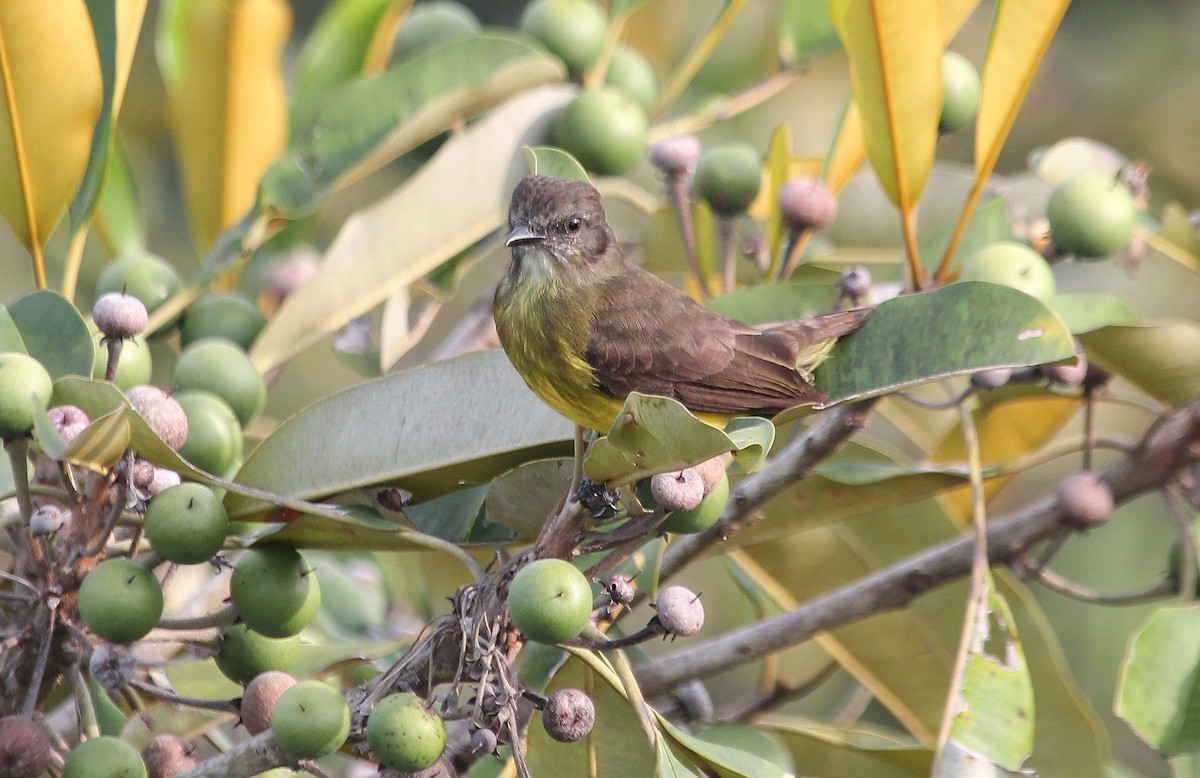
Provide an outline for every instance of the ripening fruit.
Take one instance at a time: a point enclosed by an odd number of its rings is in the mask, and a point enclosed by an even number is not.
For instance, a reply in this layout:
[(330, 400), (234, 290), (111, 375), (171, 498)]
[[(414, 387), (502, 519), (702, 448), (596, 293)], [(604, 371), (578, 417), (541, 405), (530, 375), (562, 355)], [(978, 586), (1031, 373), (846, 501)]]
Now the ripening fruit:
[(705, 617), (704, 610), (699, 596), (682, 586), (669, 586), (659, 592), (655, 602), (656, 618), (669, 635), (681, 637), (688, 637), (697, 633), (703, 625)]
[(258, 675), (247, 685), (241, 701), (239, 710), (242, 723), (250, 734), (255, 735), (270, 729), (272, 714), (278, 701), (283, 693), (297, 684), (296, 679), (287, 673), (279, 671), (268, 671)]
[(225, 401), (234, 412), (240, 424), (245, 425), (262, 411), (266, 400), (266, 386), (262, 376), (241, 349), (226, 340), (215, 338), (206, 338), (194, 342), (183, 350), (175, 367), (174, 383), (181, 390), (200, 390), (209, 392)]
[(552, 126), (552, 138), (554, 143), (572, 154), (587, 169), (605, 175), (616, 175), (626, 172), (636, 164), (645, 150), (647, 141), (647, 121), (645, 113), (634, 98), (622, 91), (611, 87), (585, 90), (559, 113)]
[(751, 145), (735, 141), (712, 146), (702, 153), (697, 164), (692, 187), (693, 193), (707, 202), (717, 214), (732, 215), (745, 212), (757, 196), (761, 186), (762, 162), (759, 154)]
[(587, 735), (593, 728), (595, 721), (595, 707), (591, 698), (583, 691), (576, 689), (563, 689), (550, 696), (542, 714), (543, 727), (552, 738), (560, 742), (574, 742)]
[(345, 743), (350, 727), (350, 710), (342, 693), (318, 680), (306, 680), (295, 684), (280, 696), (271, 715), (271, 729), (279, 745), (284, 752), (298, 759), (315, 759), (333, 753)]
[(393, 59), (401, 59), (410, 57), (434, 46), (446, 44), (479, 33), (481, 23), (472, 11), (460, 3), (447, 0), (434, 0), (413, 5), (393, 39)]
[(101, 736), (84, 741), (72, 749), (63, 768), (62, 774), (63, 778), (147, 778), (146, 766), (137, 750), (131, 745), (115, 737)]
[(415, 695), (410, 693), (399, 693), (382, 698), (367, 718), (366, 734), (372, 753), (381, 765), (402, 772), (413, 772), (426, 769), (435, 763), (445, 750), (447, 736), (444, 722)]
[(314, 619), (320, 604), (320, 588), (314, 570), (295, 549), (285, 546), (268, 544), (252, 547), (238, 562), (231, 577), (230, 587), (232, 603), (242, 621), (253, 630), (270, 637), (281, 638), (297, 634)]
[(196, 766), (196, 760), (193, 754), (193, 746), (185, 739), (175, 734), (166, 733), (155, 736), (142, 750), (141, 756), (145, 763), (149, 778), (172, 778)]
[(260, 674), (273, 670), (286, 671), (290, 669), (298, 654), (299, 638), (295, 636), (279, 639), (269, 638), (247, 628), (245, 624), (235, 624), (224, 629), (219, 650), (214, 659), (219, 670), (228, 678), (236, 683), (247, 684)]
[(166, 560), (181, 564), (194, 564), (208, 561), (221, 549), (228, 531), (229, 522), (226, 510), (212, 489), (204, 485), (188, 482), (169, 488), (151, 499), (147, 506), (143, 530), (153, 549)]
[(249, 299), (240, 294), (210, 292), (200, 297), (185, 309), (180, 328), (183, 347), (205, 338), (222, 338), (233, 343), (246, 352), (266, 324), (266, 319)]
[(590, 585), (583, 573), (566, 561), (558, 559), (538, 559), (524, 566), (514, 576), (509, 588), (509, 609), (512, 622), (527, 639), (546, 644), (555, 644), (577, 637), (589, 623), (592, 609), (592, 594)]
[(957, 52), (947, 51), (942, 58), (943, 104), (938, 128), (940, 133), (950, 133), (964, 126), (973, 119), (978, 110), (981, 90), (980, 78), (971, 62)]
[(620, 45), (614, 49), (605, 78), (605, 85), (619, 89), (633, 97), (644, 111), (649, 111), (658, 97), (658, 83), (654, 70), (644, 56), (634, 48), (624, 45)]
[(728, 501), (729, 491), (728, 476), (722, 471), (721, 477), (712, 491), (705, 495), (698, 505), (690, 510), (680, 511), (670, 514), (659, 526), (662, 531), (681, 534), (702, 532), (712, 526), (723, 512)]
[(1026, 245), (1011, 241), (1001, 241), (984, 247), (967, 259), (959, 276), (959, 281), (984, 281), (1012, 287), (1044, 302), (1049, 302), (1056, 294), (1056, 283), (1048, 262), (1038, 253)]
[(151, 430), (171, 449), (177, 450), (182, 446), (188, 435), (188, 421), (187, 416), (177, 399), (154, 385), (137, 385), (126, 390), (126, 396), (133, 410), (144, 420)]
[(0, 774), (9, 778), (38, 778), (47, 768), (51, 754), (51, 747), (48, 738), (40, 726), (30, 719), (16, 715), (0, 717)]
[(1086, 259), (1106, 257), (1122, 249), (1129, 241), (1136, 222), (1136, 211), (1132, 198), (1124, 185), (1104, 176), (1086, 175), (1070, 179), (1058, 185), (1052, 194), (1047, 205), (1047, 217), (1055, 244), (1076, 257)]
[(24, 353), (10, 352), (0, 354), (0, 438), (7, 440), (26, 435), (32, 430), (34, 421), (33, 403), (37, 402), (43, 409), (48, 404), (52, 390), (52, 381), (47, 371), (38, 361)]
[(704, 498), (704, 484), (698, 469), (693, 467), (673, 472), (659, 473), (650, 478), (650, 491), (655, 502), (667, 512), (684, 512), (696, 508)]
[(595, 63), (603, 50), (608, 25), (602, 8), (591, 0), (534, 0), (525, 9), (520, 19), (519, 28), (539, 41), (551, 52), (561, 58), (570, 70), (577, 73), (585, 70)]
[(92, 309), (92, 321), (108, 339), (127, 339), (144, 332), (148, 323), (148, 313), (144, 304), (134, 296), (119, 292), (112, 292), (99, 296)]
[(243, 452), (243, 437), (242, 428), (235, 414), (223, 400), (205, 391), (184, 391), (176, 395), (176, 400), (185, 413), (187, 420), (187, 438), (179, 449), (180, 455), (200, 469), (213, 474), (224, 475), (240, 460)]
[(97, 281), (96, 292), (97, 297), (110, 292), (124, 292), (140, 300), (151, 315), (171, 297), (182, 289), (182, 281), (173, 267), (161, 259), (145, 253), (127, 255), (108, 264), (100, 274)]
[(806, 176), (791, 179), (785, 182), (779, 190), (778, 201), (781, 216), (790, 229), (798, 231), (821, 228), (832, 222), (836, 216), (838, 208), (838, 197), (828, 186), (818, 179)]
[(160, 584), (149, 570), (124, 557), (102, 561), (85, 576), (78, 592), (78, 606), (81, 617), (90, 629), (105, 640), (121, 643), (133, 642), (145, 636), (161, 618), (163, 607), (163, 594)]

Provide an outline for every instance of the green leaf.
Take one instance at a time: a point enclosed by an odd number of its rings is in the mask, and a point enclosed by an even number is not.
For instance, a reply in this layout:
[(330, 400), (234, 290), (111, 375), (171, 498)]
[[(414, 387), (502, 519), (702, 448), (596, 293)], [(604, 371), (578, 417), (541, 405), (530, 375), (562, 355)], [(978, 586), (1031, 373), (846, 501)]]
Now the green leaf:
[(301, 514), (279, 527), (272, 527), (257, 535), (256, 539), (269, 537), (271, 541), (299, 548), (350, 551), (407, 551), (424, 550), (428, 547), (412, 539), (413, 530), (409, 527), (387, 520), (371, 509), (364, 506), (338, 506), (345, 509), (340, 519), (325, 515)]
[[(282, 423), (250, 454), (236, 478), (237, 483), (291, 497), (318, 498), (368, 486), (394, 485), (411, 491), (418, 502), (471, 485), (485, 483), (522, 462), (569, 454), (573, 447), (574, 427), (535, 397), (500, 351), (488, 351), (423, 366), (367, 382), (325, 398)], [(232, 517), (244, 518), (264, 509), (263, 503), (231, 494), (226, 501)]]
[(56, 292), (41, 289), (24, 296), (12, 304), (8, 310), (22, 338), (28, 353), (42, 364), (54, 380), (69, 375), (90, 376), (95, 356), (95, 347), (86, 324), (73, 304)]
[(866, 0), (830, 0), (830, 17), (841, 38), (850, 61), (852, 94), (862, 114), (868, 156), (889, 198), (906, 215), (912, 211), (920, 197), (933, 162), (942, 101), (941, 55), (944, 48), (938, 0), (913, 0), (903, 3), (877, 3)]
[(1080, 335), (1080, 340), (1090, 358), (1102, 367), (1129, 380), (1151, 396), (1173, 405), (1179, 405), (1200, 395), (1200, 325), (1185, 320), (1137, 325), (1114, 325)]
[[(308, 125), (296, 127), (289, 152), (265, 172), (259, 192), (259, 210), (291, 220), (315, 212), (329, 194), (346, 186), (450, 127), (454, 122), (471, 117), (534, 86), (563, 79), (563, 63), (520, 37), (494, 33), (450, 42), (406, 60), (379, 76), (359, 78), (336, 90), (324, 100)], [(455, 177), (470, 176), (473, 182), (476, 171), (460, 170)], [(502, 142), (495, 149), (500, 152), (508, 146)]]
[(755, 325), (792, 320), (830, 311), (838, 293), (831, 285), (793, 282), (742, 287), (734, 291), (719, 295), (707, 301), (706, 306), (715, 312), (748, 324)]
[(1050, 306), (1062, 319), (1072, 333), (1076, 335), (1094, 331), (1111, 325), (1135, 325), (1140, 323), (1140, 317), (1134, 307), (1125, 299), (1113, 294), (1090, 292), (1079, 292), (1075, 293), (1061, 293), (1055, 296)]
[[(969, 257), (983, 247), (1004, 240), (1011, 240), (1014, 234), (1008, 212), (1008, 200), (1003, 197), (993, 197), (981, 205), (972, 213), (965, 231), (958, 244), (954, 257)], [(933, 269), (948, 247), (956, 224), (948, 223), (936, 232), (920, 242), (921, 255), (927, 268)]]
[(836, 50), (840, 45), (837, 33), (830, 18), (827, 0), (784, 0), (779, 22), (779, 46), (780, 60), (787, 65), (796, 65), (814, 57)]
[(107, 175), (94, 216), (94, 223), (110, 255), (117, 256), (144, 250), (146, 242), (144, 222), (131, 167), (123, 145), (118, 138), (114, 144)]
[(658, 726), (672, 741), (702, 765), (722, 778), (784, 778), (786, 772), (778, 766), (755, 754), (726, 745), (705, 740), (687, 733), (674, 726), (665, 717), (658, 715)]
[(517, 533), (517, 538), (530, 540), (535, 537), (547, 519), (563, 500), (571, 480), (573, 465), (573, 459), (560, 458), (527, 463), (492, 482), (485, 501), (485, 517), (487, 522), (502, 525)]
[(370, 68), (375, 47), (379, 45), (381, 33), (385, 33), (389, 44), (396, 22), (411, 4), (412, 0), (337, 0), (327, 6), (305, 39), (296, 62), (296, 87), (292, 110), (292, 126), (297, 127), (306, 125), (317, 105), (334, 89)]
[(961, 705), (951, 724), (950, 739), (966, 749), (1010, 771), (1018, 771), (1033, 749), (1034, 721), (1034, 696), (1032, 682), (1012, 612), (1003, 596), (996, 589), (990, 571), (985, 575), (986, 605), (981, 604), (968, 653), (962, 688), (958, 692)]
[[(778, 200), (779, 191), (790, 177), (793, 156), (791, 130), (789, 125), (783, 124), (774, 130), (769, 141), (764, 165), (766, 198), (769, 205), (765, 230), (770, 262), (767, 276), (776, 278), (784, 249), (784, 228), (782, 215)], [(821, 7), (824, 13), (824, 0), (813, 4)], [(784, 15), (787, 11), (785, 6)]]
[(0, 353), (15, 352), (29, 354), (23, 338), (17, 324), (7, 306), (0, 304)]
[(534, 147), (524, 146), (522, 150), (528, 170), (531, 175), (541, 175), (554, 176), (582, 181), (590, 183), (590, 179), (581, 164), (568, 152), (560, 148), (548, 146), (540, 146)]
[(747, 472), (764, 458), (774, 440), (774, 427), (770, 422), (759, 419), (738, 420), (729, 434), (696, 418), (679, 402), (670, 398), (633, 392), (629, 396), (608, 434), (593, 443), (584, 462), (585, 473), (594, 480), (614, 485), (624, 484), (655, 473), (681, 469), (726, 452), (734, 452), (735, 457)]
[[(792, 747), (792, 751), (808, 757), (819, 758), (830, 774), (845, 775), (893, 775), (928, 776), (932, 766), (933, 754), (910, 736), (865, 723), (842, 727), (789, 714), (769, 713), (756, 718), (757, 724), (778, 734)], [(797, 773), (805, 773), (805, 758), (800, 758)]]
[[(561, 86), (529, 90), (448, 141), (435, 158), (386, 199), (359, 212), (343, 226), (311, 281), (285, 301), (256, 341), (250, 356), (260, 370), (268, 371), (388, 298), (395, 290), (405, 287), (500, 227), (505, 222), (512, 181), (524, 166), (517, 152), (522, 144), (544, 132), (551, 114), (569, 100), (572, 90)], [(405, 247), (401, 260), (396, 251), (399, 246)]]
[(1200, 606), (1162, 607), (1155, 611), (1130, 642), (1118, 682), (1115, 711), (1146, 743), (1166, 755), (1173, 756), (1200, 750), (1200, 714), (1195, 701), (1200, 698)]
[(982, 282), (958, 282), (928, 292), (894, 298), (878, 305), (867, 317), (861, 330), (839, 339), (830, 356), (815, 372), (816, 385), (829, 395), (828, 405), (874, 395), (939, 378), (967, 374), (986, 368), (1037, 365), (1070, 358), (1074, 353), (1073, 338), (1059, 318), (1036, 299), (1008, 287)]
[(405, 511), (406, 515), (417, 529), (427, 534), (457, 543), (466, 541), (478, 522), (488, 490), (488, 484), (457, 490), (425, 502), (410, 506)]
[(132, 413), (126, 406), (121, 406), (108, 413), (93, 420), (65, 449), (56, 459), (99, 472), (106, 472), (119, 461), (129, 447), (131, 436), (131, 429), (127, 414)]

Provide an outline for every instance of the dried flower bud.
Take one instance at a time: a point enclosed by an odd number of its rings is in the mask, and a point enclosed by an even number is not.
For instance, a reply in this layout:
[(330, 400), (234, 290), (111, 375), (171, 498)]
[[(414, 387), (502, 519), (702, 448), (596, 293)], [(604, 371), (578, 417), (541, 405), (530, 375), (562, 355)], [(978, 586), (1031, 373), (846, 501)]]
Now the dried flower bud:
[(133, 679), (136, 668), (135, 658), (130, 648), (124, 644), (102, 643), (94, 647), (89, 663), (89, 670), (93, 678), (105, 689), (116, 689), (125, 686)]
[(605, 587), (606, 591), (613, 602), (626, 605), (632, 602), (635, 597), (635, 589), (631, 581), (619, 573), (614, 573), (605, 580)]
[(63, 527), (69, 521), (69, 514), (57, 506), (53, 505), (43, 505), (34, 510), (30, 518), (30, 531), (36, 536), (50, 535)]
[(867, 268), (855, 267), (846, 270), (841, 273), (838, 280), (839, 290), (842, 296), (856, 302), (864, 299), (871, 293), (872, 277)]

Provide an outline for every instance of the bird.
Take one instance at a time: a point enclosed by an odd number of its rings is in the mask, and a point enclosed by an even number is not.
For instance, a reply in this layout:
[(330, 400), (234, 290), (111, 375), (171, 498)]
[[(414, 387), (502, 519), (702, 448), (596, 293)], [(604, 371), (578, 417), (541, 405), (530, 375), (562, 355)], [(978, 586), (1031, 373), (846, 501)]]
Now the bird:
[(513, 258), (495, 292), (493, 309), (498, 339), (512, 364), (533, 392), (556, 411), (583, 427), (608, 432), (631, 392), (674, 398), (704, 422), (720, 427), (736, 416), (770, 416), (797, 405), (822, 403), (827, 397), (812, 384), (811, 373), (828, 354), (836, 338), (858, 329), (867, 311), (863, 307), (754, 327), (708, 310), (682, 290), (627, 260), (608, 222), (597, 190), (587, 181), (532, 174), (516, 184), (510, 203), (506, 244)]

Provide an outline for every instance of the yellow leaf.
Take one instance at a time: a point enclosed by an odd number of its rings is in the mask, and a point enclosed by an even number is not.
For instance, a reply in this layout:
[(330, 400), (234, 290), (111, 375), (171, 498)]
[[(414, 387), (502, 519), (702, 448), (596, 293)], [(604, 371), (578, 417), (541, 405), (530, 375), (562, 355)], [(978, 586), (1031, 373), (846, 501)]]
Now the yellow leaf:
[(862, 113), (867, 153), (886, 193), (904, 214), (909, 214), (920, 196), (932, 166), (942, 101), (941, 62), (943, 43), (940, 20), (941, 12), (937, 0), (830, 0), (830, 14), (849, 56), (853, 97)]
[(266, 168), (284, 151), (287, 139), (287, 104), (279, 57), (291, 26), (291, 12), (286, 0), (178, 0), (162, 34), (176, 38), (164, 44), (160, 38), (160, 49), (171, 47), (162, 55), (184, 186), (195, 241), (201, 253), (207, 251), (222, 230), (239, 220), (254, 204), (259, 179)]
[(147, 0), (117, 0), (116, 10), (117, 18), (117, 64), (113, 100), (113, 111), (114, 121), (120, 110), (146, 8)]
[(5, 0), (0, 3), (0, 84), (4, 99), (0, 103), (0, 210), (23, 244), (34, 254), (38, 287), (46, 286), (39, 259), (42, 246), (72, 199), (87, 164), (93, 128), (101, 108), (102, 88), (98, 54), (84, 0)]

